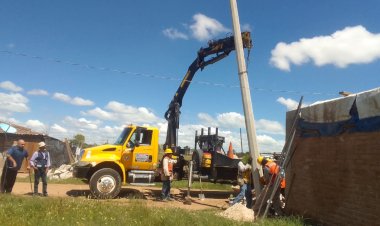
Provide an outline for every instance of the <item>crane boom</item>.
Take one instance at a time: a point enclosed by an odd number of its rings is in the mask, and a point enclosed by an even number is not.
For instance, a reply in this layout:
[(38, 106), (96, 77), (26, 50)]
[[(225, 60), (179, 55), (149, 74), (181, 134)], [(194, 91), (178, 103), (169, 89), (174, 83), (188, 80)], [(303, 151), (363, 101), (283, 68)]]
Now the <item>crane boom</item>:
[[(165, 113), (165, 118), (168, 122), (166, 141), (165, 140), (164, 148), (171, 148), (175, 151), (177, 146), (178, 136), (180, 109), (182, 105), (182, 101), (185, 94), (195, 74), (199, 69), (203, 70), (207, 66), (216, 62), (228, 56), (231, 51), (235, 50), (234, 36), (230, 36), (222, 39), (216, 40), (212, 40), (208, 42), (208, 47), (200, 49), (197, 54), (197, 57), (192, 63), (189, 67), (182, 81), (169, 105), (168, 109)], [(251, 39), (250, 32), (242, 32), (243, 47), (249, 50), (252, 48), (252, 43)], [(210, 60), (205, 58), (211, 56)]]

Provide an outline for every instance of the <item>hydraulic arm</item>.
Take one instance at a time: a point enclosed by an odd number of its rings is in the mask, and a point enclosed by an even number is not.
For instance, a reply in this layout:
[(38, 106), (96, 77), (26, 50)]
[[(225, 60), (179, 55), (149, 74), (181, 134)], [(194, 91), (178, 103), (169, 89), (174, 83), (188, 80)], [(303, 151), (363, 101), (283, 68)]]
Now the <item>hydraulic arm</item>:
[[(231, 51), (235, 50), (234, 35), (229, 37), (225, 38), (214, 41), (209, 41), (208, 47), (200, 49), (197, 54), (197, 58), (193, 61), (183, 79), (174, 96), (169, 105), (168, 109), (165, 113), (165, 117), (168, 122), (167, 134), (165, 143), (163, 148), (171, 148), (176, 152), (177, 144), (180, 112), (181, 114), (180, 109), (182, 105), (182, 101), (185, 94), (187, 90), (190, 85), (195, 74), (199, 69), (203, 70), (207, 66), (216, 62), (228, 56)], [(242, 32), (243, 47), (249, 50), (252, 48), (252, 43), (250, 35), (250, 32)], [(208, 59), (205, 57), (212, 57)]]

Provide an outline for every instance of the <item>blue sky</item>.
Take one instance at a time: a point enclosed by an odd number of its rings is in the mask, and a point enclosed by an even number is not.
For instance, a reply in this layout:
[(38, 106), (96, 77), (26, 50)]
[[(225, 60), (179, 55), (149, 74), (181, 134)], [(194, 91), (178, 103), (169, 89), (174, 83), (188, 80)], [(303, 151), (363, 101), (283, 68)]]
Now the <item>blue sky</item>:
[[(179, 84), (200, 47), (206, 47), (208, 40), (223, 38), (233, 31), (229, 0), (149, 1), (132, 1), (3, 1), (0, 5), (0, 119), (24, 125), (58, 138), (70, 138), (77, 133), (85, 134), (88, 143), (101, 143), (114, 140), (123, 126), (128, 124), (151, 125), (159, 127), (161, 131), (161, 143), (165, 142), (166, 122), (163, 116)], [(294, 108), (302, 95), (306, 104), (338, 97), (338, 91), (358, 92), (379, 87), (380, 51), (380, 27), (379, 20), (380, 2), (375, 0), (361, 1), (347, 0), (325, 1), (266, 1), (246, 0), (237, 2), (242, 30), (251, 30), (254, 45), (248, 63), (248, 73), (260, 152), (281, 151), (284, 141), (286, 111)], [(184, 99), (182, 108), (179, 144), (193, 146), (195, 129), (218, 126), (228, 142), (232, 142), (236, 149), (240, 151), (239, 128), (243, 128), (243, 140), (246, 145), (243, 110), (237, 70), (236, 55), (233, 51), (230, 56), (198, 72)]]

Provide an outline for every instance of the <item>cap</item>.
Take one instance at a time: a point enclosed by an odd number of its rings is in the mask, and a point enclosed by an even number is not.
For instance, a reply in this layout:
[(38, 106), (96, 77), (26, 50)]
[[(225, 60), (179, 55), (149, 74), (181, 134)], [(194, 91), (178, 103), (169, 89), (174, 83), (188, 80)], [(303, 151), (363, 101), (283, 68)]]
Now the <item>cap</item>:
[(47, 146), (46, 145), (45, 142), (41, 141), (43, 142), (39, 142), (38, 145), (40, 148), (43, 147)]

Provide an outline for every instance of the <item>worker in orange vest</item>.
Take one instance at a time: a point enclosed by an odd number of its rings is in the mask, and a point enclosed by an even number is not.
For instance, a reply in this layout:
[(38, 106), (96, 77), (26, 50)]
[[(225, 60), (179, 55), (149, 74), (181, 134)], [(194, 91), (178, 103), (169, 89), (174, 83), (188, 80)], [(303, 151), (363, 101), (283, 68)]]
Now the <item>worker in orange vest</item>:
[(169, 148), (168, 148), (164, 151), (164, 155), (162, 161), (162, 171), (161, 175), (162, 185), (161, 200), (164, 201), (173, 201), (173, 200), (170, 196), (171, 182), (173, 179), (173, 164), (174, 162), (172, 158), (173, 151)]
[[(277, 176), (279, 175), (280, 171), (280, 166), (276, 165), (278, 164), (276, 163), (270, 159), (266, 158), (262, 156), (259, 156), (257, 160), (258, 163), (263, 166), (263, 170), (264, 176), (261, 180), (264, 185), (269, 183), (270, 182), (273, 184)], [(284, 192), (286, 184), (285, 182), (285, 178), (283, 177), (281, 180), (280, 186), (282, 194)]]
[(285, 178), (282, 178), (279, 188), (274, 188), (274, 183), (277, 177), (280, 176), (280, 167), (272, 160), (263, 156), (259, 156), (257, 159), (258, 164), (260, 164), (263, 168), (263, 172), (264, 176), (260, 178), (260, 182), (265, 186), (262, 192), (258, 198), (253, 209), (256, 213), (258, 211), (260, 203), (265, 207), (270, 196), (273, 190), (276, 189), (275, 195), (272, 201), (272, 212), (275, 214), (280, 215), (283, 213), (281, 204), (280, 199), (280, 192), (283, 192), (285, 189)]

